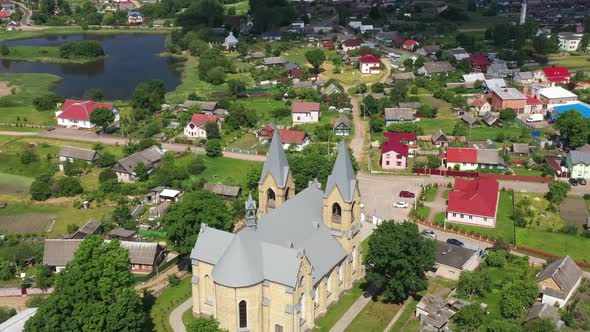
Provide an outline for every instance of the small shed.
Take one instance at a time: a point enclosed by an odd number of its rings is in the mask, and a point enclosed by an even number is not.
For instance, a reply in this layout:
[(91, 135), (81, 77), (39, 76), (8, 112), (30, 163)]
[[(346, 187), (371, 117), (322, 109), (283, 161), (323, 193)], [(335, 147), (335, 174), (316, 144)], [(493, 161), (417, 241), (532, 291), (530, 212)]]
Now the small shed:
[(226, 185), (218, 183), (205, 183), (204, 188), (206, 190), (218, 195), (222, 196), (226, 199), (235, 199), (239, 196), (241, 192), (241, 188), (238, 186), (234, 186)]

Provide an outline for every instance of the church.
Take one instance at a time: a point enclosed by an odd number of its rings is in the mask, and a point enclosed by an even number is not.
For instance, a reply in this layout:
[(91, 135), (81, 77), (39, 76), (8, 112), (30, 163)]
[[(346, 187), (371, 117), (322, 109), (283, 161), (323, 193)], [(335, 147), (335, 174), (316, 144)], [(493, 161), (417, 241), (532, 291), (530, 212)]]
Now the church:
[(323, 191), (318, 181), (311, 181), (308, 187), (299, 193), (295, 192), (294, 180), (277, 131), (275, 131), (259, 182), (258, 199), (259, 208), (250, 195), (246, 203), (246, 227), (235, 233), (226, 232), (202, 225), (195, 245), (191, 253), (193, 313), (195, 317), (215, 317), (220, 323), (221, 327), (229, 331), (272, 332), (308, 331), (314, 328), (315, 319), (325, 314), (329, 306), (338, 300), (341, 294), (364, 275), (360, 242), (360, 194), (356, 178), (346, 145), (341, 141), (335, 165)]

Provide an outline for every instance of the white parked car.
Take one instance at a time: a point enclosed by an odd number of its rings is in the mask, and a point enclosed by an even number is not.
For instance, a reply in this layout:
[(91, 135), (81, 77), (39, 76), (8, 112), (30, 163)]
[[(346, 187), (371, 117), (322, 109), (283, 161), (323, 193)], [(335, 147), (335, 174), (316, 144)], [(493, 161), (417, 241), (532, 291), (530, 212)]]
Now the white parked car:
[(436, 239), (436, 235), (434, 231), (430, 229), (425, 229), (421, 232), (423, 236), (428, 237), (434, 239)]
[(401, 202), (396, 202), (394, 205), (394, 207), (399, 208), (408, 208), (409, 206), (409, 204), (405, 202), (399, 201)]

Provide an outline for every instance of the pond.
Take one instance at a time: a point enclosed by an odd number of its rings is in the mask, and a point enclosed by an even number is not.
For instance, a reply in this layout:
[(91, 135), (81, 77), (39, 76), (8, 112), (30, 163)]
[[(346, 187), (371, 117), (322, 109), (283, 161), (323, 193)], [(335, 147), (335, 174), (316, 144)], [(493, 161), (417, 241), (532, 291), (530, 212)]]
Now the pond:
[(54, 87), (53, 91), (67, 98), (82, 97), (85, 91), (91, 88), (99, 88), (104, 94), (106, 99), (110, 100), (130, 98), (137, 84), (153, 79), (164, 81), (167, 91), (172, 91), (180, 84), (182, 61), (175, 58), (158, 56), (165, 50), (164, 41), (166, 35), (158, 34), (126, 34), (110, 35), (80, 34), (78, 35), (53, 35), (36, 38), (8, 41), (3, 43), (9, 47), (14, 46), (54, 46), (73, 41), (88, 40), (96, 40), (101, 42), (103, 48), (108, 55), (106, 59), (84, 64), (52, 64), (24, 61), (0, 60), (0, 73), (48, 73), (63, 77), (62, 81)]

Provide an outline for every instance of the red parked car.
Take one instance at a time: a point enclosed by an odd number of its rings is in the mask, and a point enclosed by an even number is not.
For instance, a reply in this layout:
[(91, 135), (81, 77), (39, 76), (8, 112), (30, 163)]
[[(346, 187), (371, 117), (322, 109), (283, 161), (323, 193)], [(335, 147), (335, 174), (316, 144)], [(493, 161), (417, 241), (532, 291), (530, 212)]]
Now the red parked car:
[(415, 196), (415, 194), (411, 192), (407, 191), (400, 191), (399, 196), (399, 197), (406, 198), (414, 198)]

